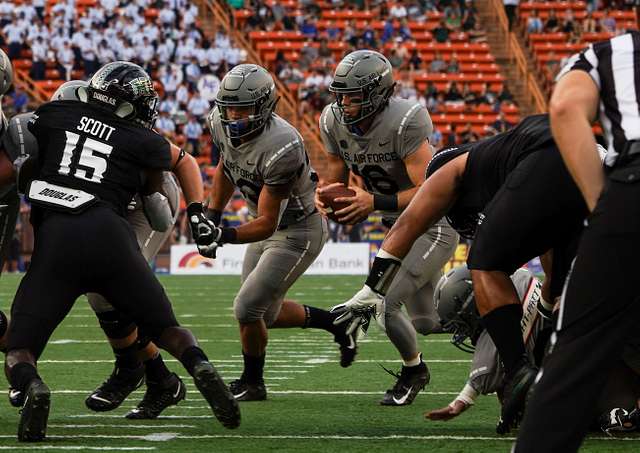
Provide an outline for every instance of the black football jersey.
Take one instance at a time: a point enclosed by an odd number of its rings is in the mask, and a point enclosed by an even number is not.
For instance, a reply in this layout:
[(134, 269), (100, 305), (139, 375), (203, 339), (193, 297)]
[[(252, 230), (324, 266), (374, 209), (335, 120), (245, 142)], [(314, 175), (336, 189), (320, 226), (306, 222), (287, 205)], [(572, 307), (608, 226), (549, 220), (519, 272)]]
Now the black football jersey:
[(54, 184), (87, 192), (112, 205), (118, 213), (125, 214), (128, 203), (143, 185), (143, 169), (170, 170), (171, 150), (169, 142), (156, 132), (117, 117), (111, 113), (90, 104), (77, 101), (55, 101), (41, 105), (27, 126), (38, 142), (38, 179)]

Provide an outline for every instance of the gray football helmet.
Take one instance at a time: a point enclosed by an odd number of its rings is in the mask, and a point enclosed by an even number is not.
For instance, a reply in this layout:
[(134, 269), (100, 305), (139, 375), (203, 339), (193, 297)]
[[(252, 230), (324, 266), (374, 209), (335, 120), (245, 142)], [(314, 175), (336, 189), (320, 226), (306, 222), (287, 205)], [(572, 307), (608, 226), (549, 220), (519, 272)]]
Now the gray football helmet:
[[(225, 75), (221, 82), (219, 90), (216, 96), (215, 103), (220, 113), (220, 117), (225, 134), (230, 138), (241, 138), (260, 131), (268, 122), (276, 106), (278, 98), (274, 81), (270, 73), (262, 67), (254, 64), (242, 64), (235, 67)], [(229, 108), (248, 108), (251, 112), (245, 118), (232, 118), (229, 114)]]
[(49, 101), (74, 100), (78, 100), (86, 102), (87, 98), (87, 94), (85, 89), (87, 88), (89, 84), (87, 81), (79, 80), (71, 80), (62, 84), (54, 93), (51, 97)]
[(4, 51), (0, 50), (0, 96), (5, 94), (13, 84), (13, 70), (11, 62), (8, 57)]
[[(395, 85), (393, 77), (393, 69), (388, 59), (380, 53), (372, 50), (357, 50), (344, 57), (336, 67), (333, 80), (329, 87), (330, 91), (336, 95), (336, 101), (332, 106), (333, 113), (337, 121), (345, 125), (354, 124), (376, 113), (384, 107), (393, 93)], [(352, 96), (362, 95), (358, 103), (360, 107), (359, 113), (351, 118), (345, 111), (342, 98), (346, 94)]]
[(444, 331), (453, 334), (451, 341), (458, 348), (466, 352), (474, 352), (475, 344), (483, 328), (475, 303), (471, 274), (466, 265), (463, 265), (452, 269), (440, 279), (436, 286), (434, 294), (434, 300), (441, 322)]

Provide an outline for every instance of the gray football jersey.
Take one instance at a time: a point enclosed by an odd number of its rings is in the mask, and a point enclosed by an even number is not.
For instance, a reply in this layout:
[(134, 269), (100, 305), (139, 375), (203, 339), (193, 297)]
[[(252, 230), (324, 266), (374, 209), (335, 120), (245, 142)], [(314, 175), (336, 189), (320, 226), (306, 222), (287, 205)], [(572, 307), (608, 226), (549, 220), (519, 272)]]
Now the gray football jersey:
[[(403, 160), (418, 150), (421, 145), (428, 140), (433, 130), (431, 119), (426, 109), (416, 102), (392, 97), (387, 106), (376, 115), (369, 130), (363, 135), (356, 134), (351, 127), (343, 125), (336, 120), (332, 111), (332, 104), (325, 107), (320, 117), (319, 126), (322, 140), (327, 151), (342, 158), (349, 169), (355, 174), (362, 177), (367, 191), (374, 194), (394, 194), (414, 187)], [(393, 221), (399, 216), (400, 212), (383, 212), (384, 218)], [(428, 163), (424, 162), (425, 171)]]
[[(526, 350), (531, 361), (534, 361), (533, 354), (539, 332), (548, 325), (548, 321), (544, 320), (537, 311), (536, 306), (541, 294), (542, 283), (526, 269), (518, 269), (511, 278), (516, 288), (519, 297), (523, 302), (523, 315), (521, 324)], [(485, 329), (477, 341), (468, 382), (479, 394), (486, 394), (494, 392), (502, 388), (504, 376), (504, 370), (495, 345)]]
[(292, 190), (286, 206), (281, 214), (280, 226), (293, 224), (307, 217), (315, 211), (314, 197), (317, 178), (308, 158), (302, 138), (296, 129), (275, 113), (258, 136), (246, 142), (236, 146), (225, 136), (218, 109), (214, 108), (208, 116), (208, 122), (214, 144), (219, 150), (222, 158), (224, 173), (234, 185), (238, 187), (246, 201), (251, 216), (257, 216), (257, 208), (260, 192), (265, 185), (290, 185)]

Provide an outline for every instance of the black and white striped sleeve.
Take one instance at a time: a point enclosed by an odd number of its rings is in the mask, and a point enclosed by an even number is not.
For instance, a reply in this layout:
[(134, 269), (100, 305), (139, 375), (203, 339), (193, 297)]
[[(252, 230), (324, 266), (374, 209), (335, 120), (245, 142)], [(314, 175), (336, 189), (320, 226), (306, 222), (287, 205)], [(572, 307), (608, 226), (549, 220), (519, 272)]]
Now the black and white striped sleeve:
[(588, 73), (600, 90), (601, 86), (601, 82), (598, 67), (599, 61), (593, 45), (589, 45), (588, 47), (579, 53), (572, 55), (556, 77), (556, 82), (567, 73), (574, 70), (580, 70)]

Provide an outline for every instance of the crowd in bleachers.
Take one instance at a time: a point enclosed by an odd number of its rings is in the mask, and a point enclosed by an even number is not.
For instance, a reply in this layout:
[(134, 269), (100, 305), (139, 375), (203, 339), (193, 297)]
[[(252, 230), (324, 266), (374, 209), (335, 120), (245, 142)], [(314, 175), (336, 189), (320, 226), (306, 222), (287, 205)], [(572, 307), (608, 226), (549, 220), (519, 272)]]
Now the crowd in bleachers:
[[(394, 2), (370, 1), (366, 3), (337, 1), (311, 2), (292, 0), (277, 1), (253, 0), (228, 2), (236, 8), (234, 15), (238, 26), (246, 31), (256, 49), (271, 66), (271, 70), (297, 94), (300, 115), (310, 112), (316, 116), (333, 98), (327, 90), (335, 64), (346, 54), (359, 48), (376, 48), (387, 56), (396, 72), (397, 96), (417, 100), (433, 114), (436, 127), (433, 139), (437, 147), (491, 134), (498, 130), (492, 123), (498, 122), (498, 113), (502, 111), (508, 116), (509, 124), (518, 121), (518, 110), (486, 43), (486, 34), (480, 23), (474, 0), (414, 0)], [(459, 133), (468, 129), (471, 133)]]
[(533, 0), (519, 4), (522, 31), (526, 32), (528, 41), (537, 60), (538, 66), (548, 87), (553, 83), (553, 79), (570, 55), (580, 50), (592, 42), (610, 38), (615, 35), (624, 33), (628, 30), (637, 28), (632, 0), (608, 0), (576, 1), (567, 2), (551, 1), (546, 2)]

